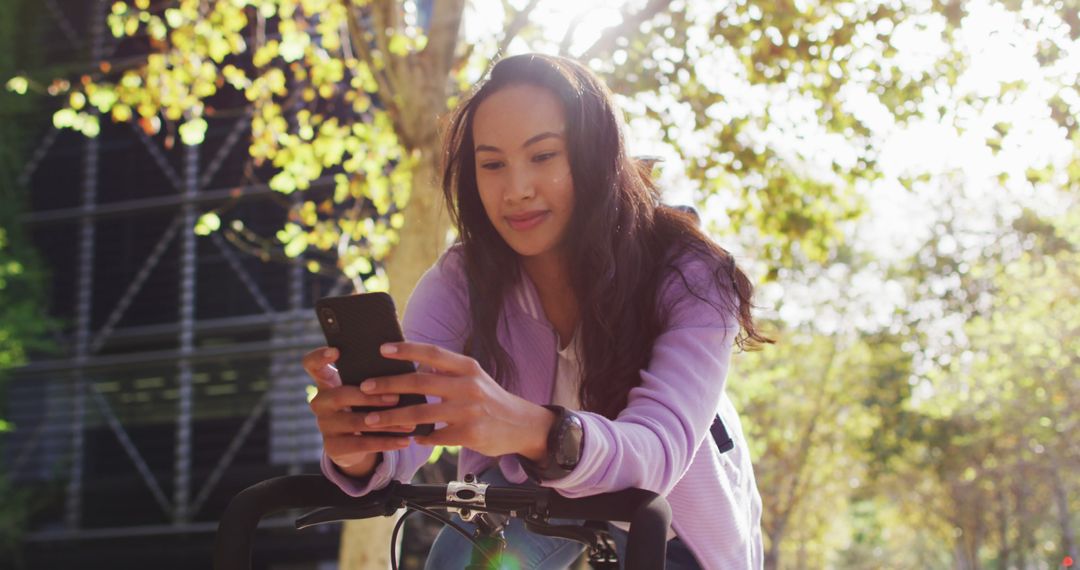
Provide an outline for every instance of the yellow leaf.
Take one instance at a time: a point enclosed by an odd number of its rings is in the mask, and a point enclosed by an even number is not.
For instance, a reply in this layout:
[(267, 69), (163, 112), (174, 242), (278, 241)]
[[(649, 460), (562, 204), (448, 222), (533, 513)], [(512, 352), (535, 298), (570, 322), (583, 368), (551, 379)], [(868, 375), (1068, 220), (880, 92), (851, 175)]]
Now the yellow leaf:
[(369, 292), (387, 292), (389, 289), (388, 279), (382, 275), (376, 275), (364, 280), (364, 284), (365, 290)]
[(409, 50), (409, 43), (407, 38), (403, 35), (399, 34), (395, 34), (391, 39), (388, 46), (388, 49), (392, 54), (403, 57), (407, 55)]
[(112, 119), (116, 122), (125, 122), (130, 120), (133, 115), (131, 107), (124, 105), (115, 105), (112, 110)]

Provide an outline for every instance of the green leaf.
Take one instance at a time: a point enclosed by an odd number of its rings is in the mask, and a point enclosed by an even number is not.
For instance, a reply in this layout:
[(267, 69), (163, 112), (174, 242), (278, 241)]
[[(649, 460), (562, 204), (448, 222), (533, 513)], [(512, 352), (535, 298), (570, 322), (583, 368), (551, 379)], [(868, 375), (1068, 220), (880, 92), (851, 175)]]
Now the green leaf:
[(279, 53), (286, 62), (292, 62), (300, 60), (303, 56), (306, 49), (310, 42), (308, 34), (302, 31), (293, 31), (282, 36), (279, 51)]
[(14, 76), (6, 84), (7, 89), (21, 95), (26, 93), (29, 86), (29, 82), (27, 78), (22, 76)]
[(65, 128), (72, 127), (75, 123), (77, 119), (77, 113), (75, 110), (68, 108), (64, 108), (55, 112), (53, 116), (53, 123), (56, 128)]
[(213, 212), (207, 212), (200, 217), (196, 224), (194, 230), (196, 234), (205, 236), (219, 229), (221, 224), (219, 216)]
[(373, 269), (373, 266), (369, 258), (365, 257), (358, 257), (355, 262), (356, 268), (359, 273), (364, 274), (371, 273)]
[(191, 119), (182, 124), (179, 128), (179, 134), (184, 145), (193, 146), (201, 144), (204, 140), (207, 128), (207, 123), (204, 118), (200, 118)]
[(307, 234), (302, 233), (296, 236), (285, 245), (284, 252), (289, 258), (295, 258), (299, 256), (307, 249), (308, 243), (308, 238)]
[(182, 26), (184, 22), (184, 18), (182, 12), (178, 9), (170, 8), (165, 10), (164, 15), (169, 28), (176, 29)]
[(289, 194), (296, 190), (297, 186), (294, 178), (290, 173), (283, 171), (277, 174), (270, 180), (269, 185), (270, 188), (278, 192), (285, 194)]

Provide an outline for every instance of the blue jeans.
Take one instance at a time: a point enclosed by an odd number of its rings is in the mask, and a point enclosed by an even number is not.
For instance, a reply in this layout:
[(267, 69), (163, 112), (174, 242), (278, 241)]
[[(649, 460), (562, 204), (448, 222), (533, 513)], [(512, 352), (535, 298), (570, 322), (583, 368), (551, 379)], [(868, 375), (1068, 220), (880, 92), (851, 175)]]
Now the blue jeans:
[[(567, 568), (579, 558), (585, 547), (576, 541), (539, 535), (528, 531), (520, 519), (512, 518), (504, 530), (507, 546), (504, 557), (508, 560), (501, 568), (507, 570), (561, 570)], [(430, 550), (424, 570), (456, 570), (464, 568), (468, 564), (472, 550), (472, 543), (450, 527), (444, 527), (439, 533)], [(667, 570), (700, 570), (700, 566), (683, 542), (677, 537), (668, 542), (666, 565)], [(498, 486), (510, 485), (496, 466), (480, 474), (479, 479), (483, 482)], [(628, 535), (625, 531), (608, 525), (621, 562), (624, 557)], [(551, 519), (553, 524), (582, 524), (581, 520)], [(471, 532), (476, 528), (455, 516), (453, 520)]]

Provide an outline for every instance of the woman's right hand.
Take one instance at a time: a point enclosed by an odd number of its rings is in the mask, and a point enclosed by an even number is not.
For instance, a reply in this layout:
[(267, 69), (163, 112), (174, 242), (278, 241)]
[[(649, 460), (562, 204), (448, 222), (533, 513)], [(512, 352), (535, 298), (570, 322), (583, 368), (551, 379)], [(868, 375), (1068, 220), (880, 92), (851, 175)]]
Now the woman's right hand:
[[(326, 454), (345, 474), (354, 477), (366, 477), (373, 471), (381, 452), (406, 448), (410, 442), (408, 437), (395, 437), (364, 435), (363, 431), (372, 429), (364, 424), (364, 414), (352, 412), (351, 406), (391, 406), (397, 403), (397, 396), (368, 395), (360, 391), (359, 387), (343, 385), (337, 370), (332, 364), (340, 357), (336, 348), (321, 347), (306, 354), (303, 358), (303, 367), (317, 385), (317, 395), (310, 401), (310, 406), (316, 417)], [(376, 431), (396, 431), (410, 433), (414, 426), (396, 426), (392, 428), (380, 428)]]

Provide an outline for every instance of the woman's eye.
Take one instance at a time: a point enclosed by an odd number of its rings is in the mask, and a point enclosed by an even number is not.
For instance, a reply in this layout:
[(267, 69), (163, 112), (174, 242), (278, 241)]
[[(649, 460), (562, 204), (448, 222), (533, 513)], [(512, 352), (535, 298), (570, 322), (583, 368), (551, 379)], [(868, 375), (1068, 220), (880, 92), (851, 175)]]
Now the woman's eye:
[(534, 159), (534, 162), (540, 162), (545, 161), (556, 156), (557, 152), (548, 152), (537, 155)]
[(496, 170), (502, 166), (502, 162), (490, 162), (481, 164), (481, 168), (488, 170)]

